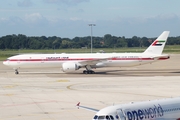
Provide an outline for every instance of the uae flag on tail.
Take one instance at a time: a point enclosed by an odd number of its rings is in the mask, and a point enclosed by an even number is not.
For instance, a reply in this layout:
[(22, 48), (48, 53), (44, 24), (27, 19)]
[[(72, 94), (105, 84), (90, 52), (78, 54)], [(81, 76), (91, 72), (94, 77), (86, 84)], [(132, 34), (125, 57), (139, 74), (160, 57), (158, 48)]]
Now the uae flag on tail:
[(164, 40), (156, 40), (153, 44), (152, 46), (160, 46), (166, 41)]

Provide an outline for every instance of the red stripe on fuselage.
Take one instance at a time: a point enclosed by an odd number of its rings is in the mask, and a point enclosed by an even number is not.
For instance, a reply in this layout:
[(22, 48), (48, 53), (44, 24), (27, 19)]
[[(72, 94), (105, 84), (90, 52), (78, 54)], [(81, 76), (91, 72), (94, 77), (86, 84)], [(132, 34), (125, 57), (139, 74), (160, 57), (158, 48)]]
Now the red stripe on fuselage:
[[(93, 60), (91, 61), (96, 60), (101, 60), (101, 59), (87, 58), (75, 58), (69, 59), (71, 58), (67, 59), (9, 59), (9, 61), (19, 62), (17, 61), (31, 62), (46, 61), (90, 61)], [(118, 60), (154, 60), (154, 58), (111, 58), (107, 60), (115, 60), (113, 61)], [(169, 59), (169, 57), (165, 58), (160, 58), (157, 60), (162, 60)]]

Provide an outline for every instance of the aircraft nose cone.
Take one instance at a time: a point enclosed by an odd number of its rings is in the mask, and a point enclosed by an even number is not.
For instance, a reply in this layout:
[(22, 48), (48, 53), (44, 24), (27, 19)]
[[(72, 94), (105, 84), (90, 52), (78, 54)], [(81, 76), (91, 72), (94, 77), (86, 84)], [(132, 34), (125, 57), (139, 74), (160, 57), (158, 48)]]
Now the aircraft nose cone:
[(8, 65), (8, 62), (7, 61), (3, 61), (4, 66), (5, 65)]

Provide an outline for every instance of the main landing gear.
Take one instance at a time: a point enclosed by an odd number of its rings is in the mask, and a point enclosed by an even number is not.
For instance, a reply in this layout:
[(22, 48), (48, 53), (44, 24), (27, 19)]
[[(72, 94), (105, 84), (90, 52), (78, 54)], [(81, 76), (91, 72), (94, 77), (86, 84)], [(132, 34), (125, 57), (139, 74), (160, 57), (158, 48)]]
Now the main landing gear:
[(92, 70), (85, 70), (84, 69), (83, 74), (94, 74), (96, 73)]
[(91, 66), (87, 65), (89, 66), (85, 66), (86, 70), (83, 71), (83, 74), (94, 74), (96, 73), (92, 70), (90, 69), (92, 69)]

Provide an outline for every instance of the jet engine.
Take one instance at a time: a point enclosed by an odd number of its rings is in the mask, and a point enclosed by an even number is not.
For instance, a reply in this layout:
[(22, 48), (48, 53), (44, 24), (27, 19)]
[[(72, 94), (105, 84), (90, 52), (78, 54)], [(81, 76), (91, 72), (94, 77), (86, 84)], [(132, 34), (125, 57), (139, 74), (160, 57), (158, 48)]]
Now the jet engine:
[(67, 63), (63, 63), (62, 66), (62, 71), (68, 73), (69, 72), (73, 72), (79, 69), (80, 68), (76, 63), (72, 63), (68, 62)]

